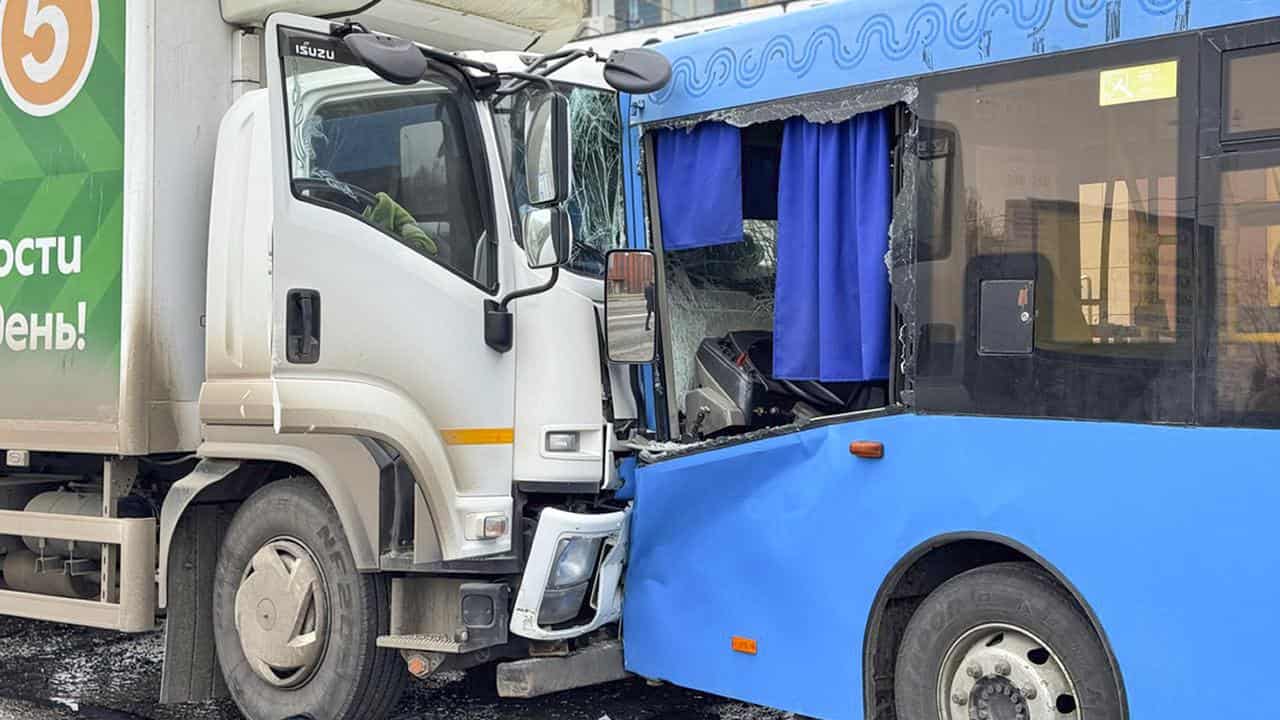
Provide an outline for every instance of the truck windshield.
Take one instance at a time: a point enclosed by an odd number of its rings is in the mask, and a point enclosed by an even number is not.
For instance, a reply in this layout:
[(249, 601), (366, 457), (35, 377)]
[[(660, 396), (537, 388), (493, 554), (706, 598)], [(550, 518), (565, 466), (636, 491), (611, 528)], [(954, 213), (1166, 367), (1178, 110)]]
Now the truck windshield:
[(372, 225), (414, 251), (487, 289), (496, 285), (496, 255), (493, 234), (486, 232), (485, 189), (476, 176), (477, 163), (467, 138), (468, 109), (459, 99), (460, 90), (446, 77), (429, 75), (424, 81), (409, 87), (388, 83), (363, 66), (309, 57), (291, 56), (283, 59), (293, 191), (299, 199), (352, 215)]
[[(569, 101), (572, 156), (572, 181), (568, 207), (573, 227), (573, 245), (568, 270), (592, 277), (604, 277), (605, 252), (625, 244), (624, 214), (620, 142), (621, 127), (616, 94), (612, 91), (578, 86), (561, 85), (558, 90), (567, 93)], [(502, 100), (495, 108), (498, 135), (515, 207), (515, 235), (520, 242), (523, 216), (532, 209), (525, 196), (524, 161), (524, 113), (531, 97), (547, 90), (541, 87), (529, 87)]]

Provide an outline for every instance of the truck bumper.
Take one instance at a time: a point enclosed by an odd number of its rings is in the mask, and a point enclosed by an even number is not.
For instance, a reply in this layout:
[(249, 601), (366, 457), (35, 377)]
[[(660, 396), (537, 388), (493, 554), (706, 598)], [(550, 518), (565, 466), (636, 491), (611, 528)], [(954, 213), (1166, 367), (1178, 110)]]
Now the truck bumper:
[[(510, 629), (512, 633), (532, 640), (561, 640), (581, 636), (619, 619), (622, 611), (622, 579), (627, 550), (630, 509), (606, 514), (580, 514), (549, 508), (542, 511), (512, 614)], [(600, 539), (601, 544), (587, 596), (592, 613), (590, 620), (567, 627), (547, 627), (538, 622), (563, 541), (576, 539), (589, 540)]]

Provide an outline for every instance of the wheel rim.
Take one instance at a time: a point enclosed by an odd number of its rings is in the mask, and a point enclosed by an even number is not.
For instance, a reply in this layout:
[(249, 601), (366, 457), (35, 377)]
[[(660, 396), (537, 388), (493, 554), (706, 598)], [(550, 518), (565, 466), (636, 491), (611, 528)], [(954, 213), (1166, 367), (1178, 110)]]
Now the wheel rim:
[(1052, 648), (1026, 629), (1010, 624), (997, 623), (983, 625), (969, 630), (953, 643), (943, 660), (938, 681), (939, 720), (1081, 720), (1075, 687), (1060, 657)]
[(291, 538), (278, 538), (267, 543), (252, 557), (242, 577), (235, 599), (235, 623), (244, 654), (255, 674), (271, 685), (282, 688), (297, 688), (309, 681), (320, 664), (325, 650), (329, 620), (329, 604), (322, 575), (313, 554), (300, 542)]

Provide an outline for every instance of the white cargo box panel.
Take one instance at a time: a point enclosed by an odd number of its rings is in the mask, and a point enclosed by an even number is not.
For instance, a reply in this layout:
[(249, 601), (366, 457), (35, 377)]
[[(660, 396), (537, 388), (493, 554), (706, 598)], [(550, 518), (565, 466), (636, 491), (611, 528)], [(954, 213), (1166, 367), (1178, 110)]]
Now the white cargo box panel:
[(217, 0), (152, 1), (88, 0), (75, 3), (0, 2), (0, 212), (0, 448), (132, 455), (195, 449), (199, 433), (197, 398), (203, 374), (203, 306), (212, 162), (219, 121), (231, 101), (233, 29), (222, 21)]
[(446, 50), (524, 50), (546, 33), (553, 32), (567, 40), (582, 23), (583, 3), (579, 0), (526, 0), (520, 3), (509, 0), (382, 0), (374, 4), (366, 0), (222, 0), (223, 17), (230, 23), (261, 25), (271, 13), (282, 11), (317, 17), (351, 18), (372, 29), (403, 37)]

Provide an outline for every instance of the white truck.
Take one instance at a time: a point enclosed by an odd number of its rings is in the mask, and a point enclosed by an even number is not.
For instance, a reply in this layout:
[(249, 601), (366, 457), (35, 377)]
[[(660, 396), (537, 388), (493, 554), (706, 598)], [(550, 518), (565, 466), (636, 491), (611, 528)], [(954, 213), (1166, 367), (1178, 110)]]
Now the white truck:
[[(604, 250), (620, 243), (623, 228), (617, 103), (601, 76), (627, 92), (654, 89), (670, 74), (664, 59), (645, 51), (618, 52), (601, 67), (582, 49), (544, 56), (453, 54), (372, 32), (354, 21), (275, 13), (274, 0), (172, 2), (0, 1), (0, 434), (0, 551), (4, 552), (0, 613), (139, 633), (166, 624), (163, 699), (172, 703), (229, 694), (249, 718), (378, 718), (393, 706), (407, 675), (495, 664), (504, 695), (534, 695), (622, 675), (617, 634), (628, 512), (616, 499), (615, 451), (639, 410), (628, 368), (601, 363), (599, 324)], [(320, 16), (334, 2), (298, 0), (290, 8)], [(550, 86), (543, 76), (555, 72), (593, 84)]]

